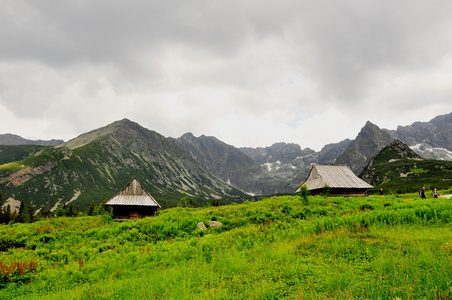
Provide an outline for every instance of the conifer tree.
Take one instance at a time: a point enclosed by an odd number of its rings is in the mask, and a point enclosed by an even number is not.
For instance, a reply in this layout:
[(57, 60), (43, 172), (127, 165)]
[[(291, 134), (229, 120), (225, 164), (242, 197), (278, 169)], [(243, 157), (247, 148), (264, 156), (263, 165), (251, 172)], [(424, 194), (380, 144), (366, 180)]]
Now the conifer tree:
[(32, 203), (31, 202), (28, 208), (27, 215), (27, 221), (31, 223), (35, 222), (35, 214), (34, 216), (35, 212), (34, 207)]
[(75, 215), (73, 203), (71, 201), (68, 208), (67, 206), (66, 212), (66, 216), (73, 216)]
[(4, 216), (4, 223), (7, 224), (12, 220), (11, 209), (11, 208), (10, 204), (8, 204), (5, 211)]
[(95, 205), (94, 200), (93, 200), (90, 205), (89, 209), (88, 210), (88, 216), (93, 216), (94, 214), (95, 209)]
[(66, 206), (65, 204), (63, 205), (59, 205), (56, 211), (56, 215), (59, 217), (66, 215)]
[(24, 200), (21, 200), (20, 205), (19, 211), (17, 217), (15, 219), (16, 222), (20, 223), (24, 223), (25, 219), (25, 209), (24, 204), (25, 206)]

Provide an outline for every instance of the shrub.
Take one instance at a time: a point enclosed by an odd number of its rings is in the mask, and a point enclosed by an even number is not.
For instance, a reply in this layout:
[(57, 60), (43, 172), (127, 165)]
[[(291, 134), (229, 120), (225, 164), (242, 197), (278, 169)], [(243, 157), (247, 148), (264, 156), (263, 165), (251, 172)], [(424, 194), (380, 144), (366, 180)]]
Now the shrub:
[(302, 184), (300, 187), (300, 191), (299, 194), (303, 201), (307, 202), (309, 194), (309, 191), (306, 185)]

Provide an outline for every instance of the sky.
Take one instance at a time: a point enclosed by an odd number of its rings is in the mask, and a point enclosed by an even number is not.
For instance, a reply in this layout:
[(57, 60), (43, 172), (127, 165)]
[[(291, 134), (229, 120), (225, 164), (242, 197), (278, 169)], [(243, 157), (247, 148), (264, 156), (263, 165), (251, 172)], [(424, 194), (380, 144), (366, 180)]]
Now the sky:
[(382, 128), (392, 129), (418, 121), (426, 122), (437, 116), (452, 112), (452, 1), (384, 0), (355, 0), (277, 1), (255, 0), (201, 1), (107, 0), (51, 1), (5, 1), (0, 8), (0, 134), (11, 133), (30, 139), (62, 139), (66, 141), (86, 132), (126, 118), (168, 137), (176, 138), (188, 132), (215, 137), (235, 147), (265, 147), (277, 142), (295, 143), (318, 151), (326, 144), (339, 142), (347, 138), (354, 139), (366, 122), (370, 121)]

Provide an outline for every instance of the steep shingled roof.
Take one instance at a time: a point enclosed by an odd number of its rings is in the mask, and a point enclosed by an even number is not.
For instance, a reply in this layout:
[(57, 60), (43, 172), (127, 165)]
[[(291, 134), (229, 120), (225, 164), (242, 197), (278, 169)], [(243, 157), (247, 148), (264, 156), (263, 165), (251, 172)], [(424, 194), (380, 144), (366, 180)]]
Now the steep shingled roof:
[(322, 189), (326, 185), (331, 188), (352, 188), (369, 189), (374, 187), (372, 186), (356, 176), (347, 166), (337, 166), (317, 165), (313, 165), (311, 170), (306, 180), (303, 184), (307, 186), (308, 190)]
[(135, 177), (121, 190), (121, 191), (104, 204), (107, 205), (119, 205), (142, 206), (151, 206), (160, 207), (156, 200), (150, 195)]

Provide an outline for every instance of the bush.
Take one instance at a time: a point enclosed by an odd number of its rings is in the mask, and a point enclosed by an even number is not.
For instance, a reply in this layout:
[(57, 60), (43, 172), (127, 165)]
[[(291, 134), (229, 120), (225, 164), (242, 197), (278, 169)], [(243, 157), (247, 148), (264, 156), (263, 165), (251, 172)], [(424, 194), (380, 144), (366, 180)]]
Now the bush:
[(300, 186), (300, 190), (299, 194), (302, 199), (306, 202), (308, 200), (309, 192), (309, 191), (306, 185), (304, 185), (304, 184)]

